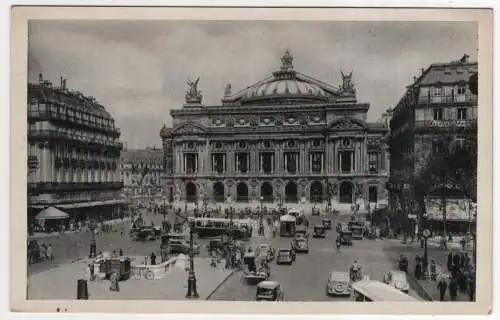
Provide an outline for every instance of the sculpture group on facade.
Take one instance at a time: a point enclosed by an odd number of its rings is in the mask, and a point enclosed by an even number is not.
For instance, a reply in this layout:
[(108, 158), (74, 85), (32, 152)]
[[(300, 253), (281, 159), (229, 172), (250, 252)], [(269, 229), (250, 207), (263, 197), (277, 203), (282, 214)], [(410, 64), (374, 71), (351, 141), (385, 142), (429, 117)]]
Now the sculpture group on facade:
[(192, 81), (188, 79), (187, 82), (189, 89), (186, 93), (186, 94), (185, 98), (187, 103), (201, 103), (202, 97), (201, 90), (198, 90), (197, 86), (200, 78), (199, 77), (194, 81)]

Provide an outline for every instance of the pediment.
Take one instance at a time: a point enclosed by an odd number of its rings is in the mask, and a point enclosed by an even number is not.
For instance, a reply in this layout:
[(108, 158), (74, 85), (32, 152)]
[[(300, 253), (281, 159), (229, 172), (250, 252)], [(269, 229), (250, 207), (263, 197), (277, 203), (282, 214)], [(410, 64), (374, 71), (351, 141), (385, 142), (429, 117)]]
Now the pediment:
[(363, 132), (366, 128), (366, 127), (362, 122), (356, 119), (342, 119), (331, 123), (330, 128), (331, 130), (340, 131), (359, 131), (363, 130)]
[(196, 123), (191, 122), (187, 122), (174, 129), (173, 133), (179, 135), (201, 135), (206, 133), (207, 132), (205, 128), (201, 125)]

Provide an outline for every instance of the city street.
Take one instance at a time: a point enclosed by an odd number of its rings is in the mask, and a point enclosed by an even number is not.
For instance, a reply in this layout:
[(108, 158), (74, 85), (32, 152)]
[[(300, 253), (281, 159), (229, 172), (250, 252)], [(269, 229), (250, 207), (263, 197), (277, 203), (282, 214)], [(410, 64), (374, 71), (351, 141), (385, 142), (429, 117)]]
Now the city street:
[[(28, 274), (40, 272), (54, 266), (71, 262), (89, 256), (89, 247), (91, 239), (91, 231), (86, 232), (68, 233), (61, 236), (50, 235), (45, 237), (35, 238), (40, 244), (45, 243), (46, 245), (51, 244), (53, 249), (54, 260), (50, 263), (42, 261), (28, 266)], [(125, 255), (139, 256), (144, 255), (149, 255), (153, 252), (160, 257), (160, 248), (159, 241), (135, 241), (131, 239), (129, 235), (131, 224), (127, 221), (117, 225), (117, 232), (107, 233), (96, 235), (97, 251), (107, 252), (122, 249)], [(157, 226), (161, 226), (163, 219), (163, 215), (159, 214), (148, 213), (142, 208), (141, 212), (146, 225), (150, 225), (152, 221)], [(172, 223), (176, 217), (172, 214), (167, 216), (167, 220)], [(206, 251), (202, 250), (201, 255), (207, 256)], [(123, 226), (124, 233), (121, 236), (121, 226)]]
[[(282, 285), (285, 292), (285, 300), (290, 301), (346, 301), (348, 297), (327, 297), (326, 292), (326, 286), (329, 272), (333, 270), (340, 271), (348, 271), (353, 261), (357, 259), (363, 268), (364, 274), (369, 276), (372, 280), (382, 280), (384, 273), (396, 267), (395, 260), (387, 254), (386, 248), (396, 244), (386, 240), (368, 240), (354, 241), (352, 247), (342, 247), (340, 252), (336, 252), (335, 243), (336, 234), (335, 230), (328, 230), (326, 238), (310, 238), (310, 252), (306, 254), (297, 254), (297, 260), (291, 265), (277, 265), (274, 260), (271, 264), (271, 280), (277, 281)], [(214, 300), (247, 301), (255, 300), (256, 286), (247, 285), (242, 276), (242, 272), (238, 272), (223, 284), (210, 299)], [(269, 243), (277, 250), (281, 248), (289, 248), (290, 238), (272, 237), (265, 237), (255, 238), (253, 245), (259, 243)], [(323, 217), (314, 216), (310, 227), (319, 223)], [(347, 216), (341, 216), (336, 219), (332, 219), (334, 229), (336, 224), (340, 219), (347, 220)], [(418, 297), (414, 290), (410, 290), (410, 295)]]

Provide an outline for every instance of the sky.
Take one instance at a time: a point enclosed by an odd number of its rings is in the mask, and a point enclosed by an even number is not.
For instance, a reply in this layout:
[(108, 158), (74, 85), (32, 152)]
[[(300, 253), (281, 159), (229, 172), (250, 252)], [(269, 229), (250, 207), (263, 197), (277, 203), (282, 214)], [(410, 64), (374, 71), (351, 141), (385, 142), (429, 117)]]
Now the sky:
[(161, 145), (159, 132), (163, 124), (172, 125), (170, 110), (182, 108), (188, 80), (200, 77), (198, 87), (203, 93), (203, 105), (218, 105), (223, 95), (225, 84), (231, 83), (234, 93), (264, 78), (280, 67), (280, 59), (287, 47), (291, 50), (295, 70), (333, 85), (341, 85), (341, 71), (352, 72), (358, 102), (372, 104), (368, 113), (368, 121), (376, 121), (386, 108), (395, 106), (415, 76), (432, 63), (457, 60), (466, 53), (477, 62), (477, 27), (476, 23), (452, 22), (357, 22), (217, 21), (81, 21), (31, 21), (29, 27), (28, 62), (28, 81), (37, 82), (39, 72), (46, 79), (58, 84), (61, 76), (67, 79), (67, 87), (94, 97), (111, 113), (122, 132), (121, 138), (129, 149)]

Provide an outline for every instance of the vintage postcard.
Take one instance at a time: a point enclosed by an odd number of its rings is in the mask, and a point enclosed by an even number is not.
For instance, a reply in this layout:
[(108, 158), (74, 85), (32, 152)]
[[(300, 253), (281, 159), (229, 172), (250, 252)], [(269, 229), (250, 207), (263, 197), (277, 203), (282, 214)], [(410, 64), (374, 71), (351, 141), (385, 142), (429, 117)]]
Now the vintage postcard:
[(338, 313), (437, 314), (488, 314), (492, 301), (492, 14), (491, 10), (206, 8), (14, 7), (12, 13), (12, 115), (11, 310), (28, 312), (207, 313), (321, 314)]

